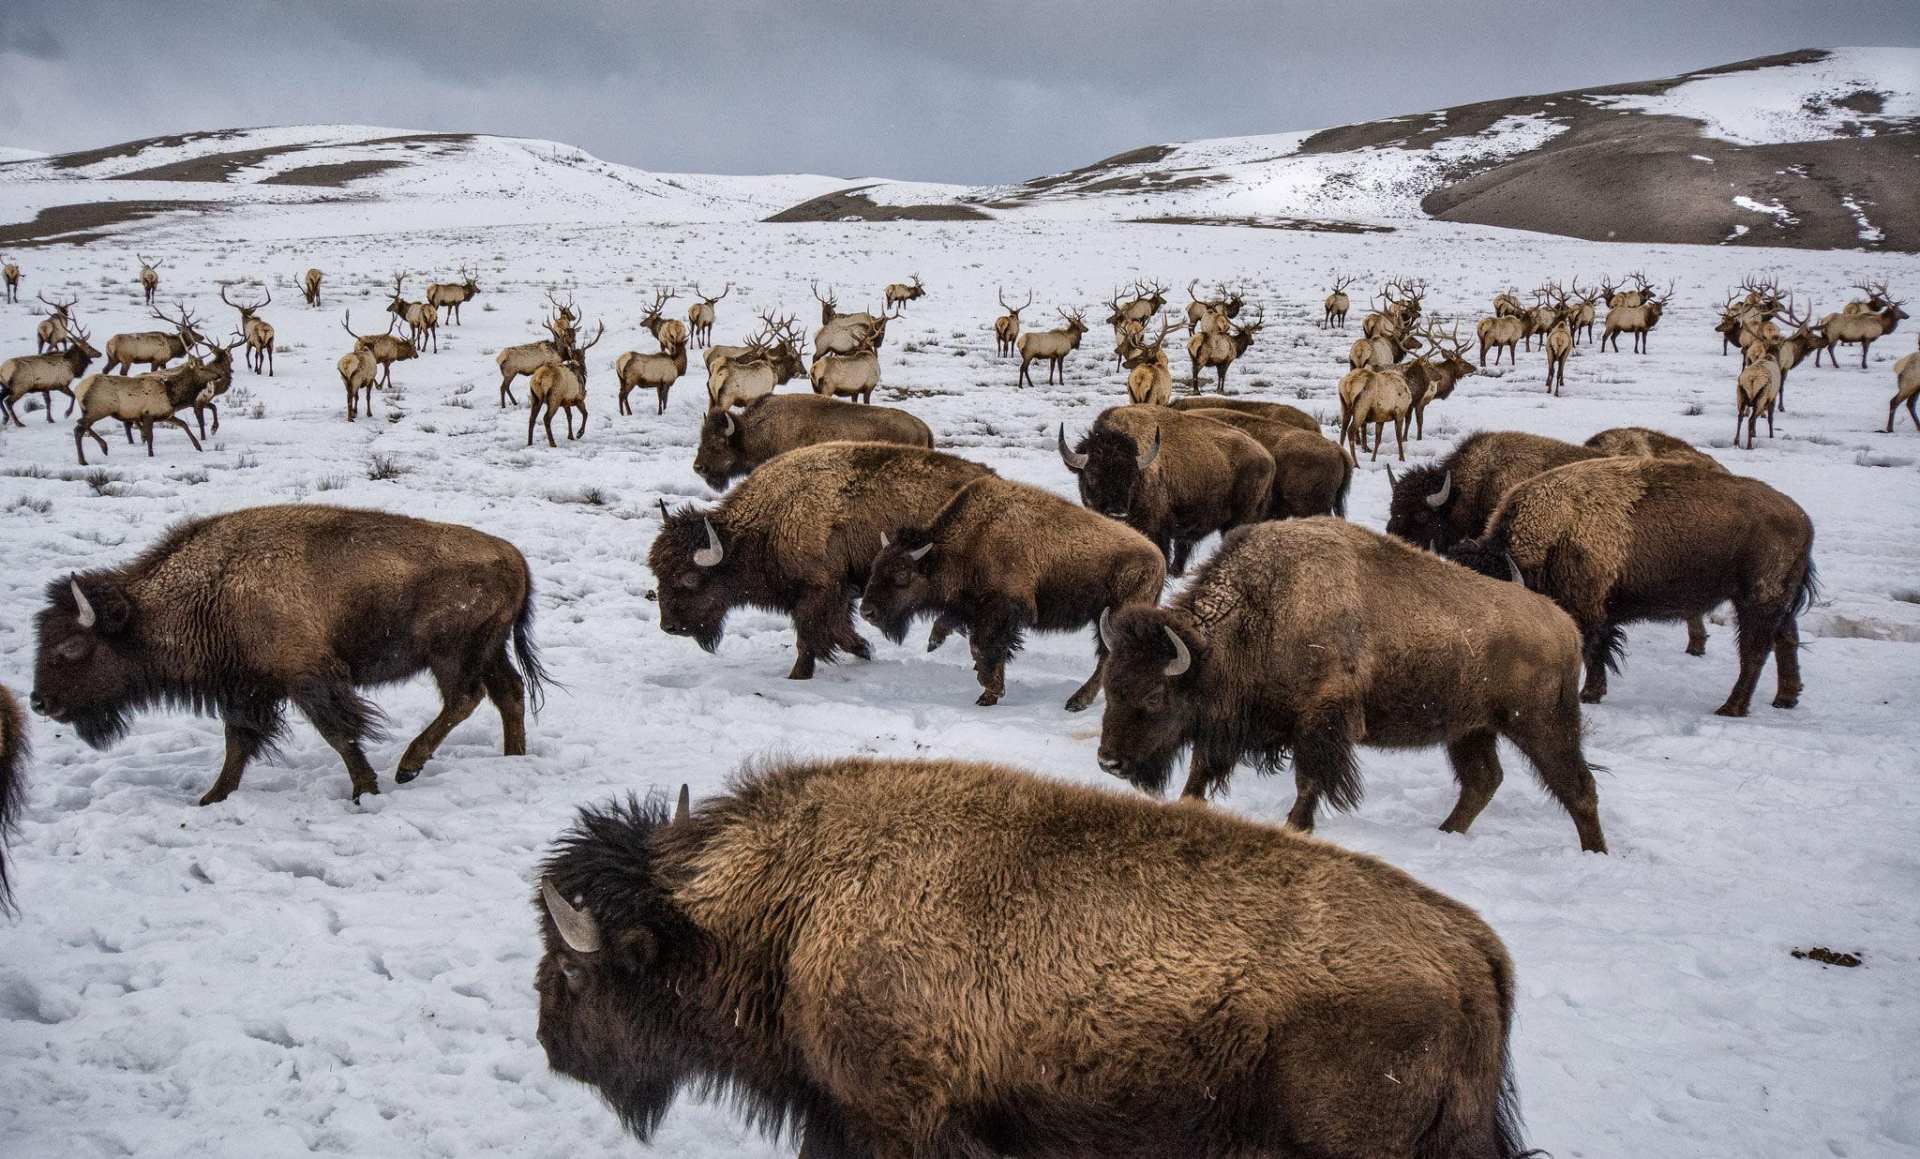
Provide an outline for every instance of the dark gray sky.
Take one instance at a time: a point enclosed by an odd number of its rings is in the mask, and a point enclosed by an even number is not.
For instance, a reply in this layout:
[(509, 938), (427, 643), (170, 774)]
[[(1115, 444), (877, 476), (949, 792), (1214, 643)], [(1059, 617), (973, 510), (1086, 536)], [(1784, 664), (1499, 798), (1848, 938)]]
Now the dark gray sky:
[(1787, 49), (1835, 44), (1920, 45), (1920, 0), (1606, 0), (1595, 4), (1524, 0), (1317, 0), (1311, 3), (1102, 2), (687, 0), (672, 5), (591, 0), (0, 0), (0, 144), (64, 151), (175, 131), (319, 120), (553, 138), (640, 168), (744, 173), (794, 171), (976, 182), (1026, 178), (1155, 141), (1318, 127), (1502, 96), (1654, 77)]

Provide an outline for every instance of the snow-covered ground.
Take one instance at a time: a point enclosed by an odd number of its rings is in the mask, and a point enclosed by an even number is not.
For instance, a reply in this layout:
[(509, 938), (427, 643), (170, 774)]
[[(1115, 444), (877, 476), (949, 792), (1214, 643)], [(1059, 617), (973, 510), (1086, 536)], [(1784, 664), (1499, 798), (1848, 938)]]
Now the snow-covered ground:
[[(1606, 105), (1653, 114), (1685, 117), (1701, 122), (1705, 135), (1737, 144), (1756, 145), (1817, 141), (1853, 134), (1869, 135), (1888, 121), (1920, 118), (1920, 49), (1897, 47), (1842, 47), (1816, 61), (1696, 77), (1656, 95), (1640, 94), (1605, 98)], [(1851, 107), (1837, 103), (1862, 92), (1878, 94), (1877, 107)]]
[[(617, 416), (608, 366), (623, 348), (651, 349), (636, 320), (653, 284), (735, 283), (715, 335), (732, 340), (759, 307), (815, 316), (808, 279), (837, 285), (845, 302), (918, 270), (930, 291), (888, 335), (880, 400), (921, 414), (947, 448), (1071, 495), (1052, 442), (1124, 397), (1103, 327), (1069, 363), (1066, 386), (1015, 389), (1015, 363), (991, 357), (995, 287), (1036, 290), (1033, 323), (1137, 276), (1241, 283), (1269, 321), (1229, 388), (1329, 414), (1350, 339), (1314, 328), (1330, 271), (1425, 276), (1432, 313), (1470, 319), (1501, 286), (1631, 269), (1676, 282), (1675, 304), (1644, 357), (1578, 348), (1562, 399), (1544, 395), (1542, 358), (1466, 380), (1408, 456), (1427, 460), (1474, 428), (1516, 428), (1580, 440), (1601, 427), (1646, 423), (1688, 438), (1795, 497), (1813, 514), (1824, 597), (1803, 620), (1807, 693), (1793, 712), (1769, 709), (1770, 671), (1748, 720), (1711, 716), (1734, 678), (1731, 627), (1716, 626), (1707, 659), (1686, 658), (1678, 624), (1636, 627), (1626, 673), (1588, 717), (1612, 856), (1580, 855), (1567, 822), (1519, 766), (1468, 838), (1435, 831), (1454, 794), (1441, 752), (1363, 753), (1369, 795), (1357, 813), (1325, 818), (1324, 838), (1378, 855), (1481, 910), (1513, 951), (1521, 978), (1514, 1052), (1532, 1143), (1566, 1159), (1662, 1155), (1786, 1159), (1920, 1154), (1920, 733), (1911, 698), (1920, 670), (1920, 432), (1881, 433), (1894, 358), (1914, 348), (1909, 328), (1840, 367), (1795, 371), (1775, 438), (1731, 450), (1733, 362), (1709, 327), (1727, 285), (1768, 271), (1824, 312), (1862, 275), (1911, 286), (1911, 260), (1881, 255), (1610, 246), (1426, 223), (1371, 236), (1057, 221), (829, 226), (532, 225), (464, 230), (372, 217), (358, 224), (262, 208), (142, 234), (139, 249), (167, 256), (163, 288), (225, 325), (216, 277), (274, 277), (279, 376), (241, 375), (205, 454), (162, 430), (155, 459), (117, 442), (97, 475), (75, 469), (69, 427), (32, 410), (0, 439), (0, 681), (23, 693), (32, 681), (31, 619), (49, 579), (132, 555), (178, 517), (293, 499), (378, 507), (474, 524), (518, 543), (538, 577), (538, 637), (561, 688), (532, 728), (530, 757), (499, 757), (499, 724), (483, 706), (412, 785), (390, 782), (400, 748), (438, 704), (424, 681), (376, 694), (397, 735), (371, 750), (388, 792), (355, 809), (338, 758), (305, 725), (222, 806), (194, 808), (221, 756), (216, 722), (154, 713), (105, 754), (38, 720), (24, 825), (13, 849), (22, 915), (0, 926), (0, 1153), (9, 1156), (562, 1156), (641, 1153), (588, 1091), (549, 1073), (535, 1039), (533, 867), (580, 803), (684, 781), (709, 795), (742, 760), (764, 752), (930, 754), (1002, 760), (1094, 785), (1099, 706), (1077, 717), (1059, 706), (1088, 669), (1086, 634), (1035, 638), (1011, 665), (1005, 701), (980, 710), (963, 648), (877, 647), (877, 658), (787, 683), (791, 634), (783, 617), (736, 612), (718, 656), (658, 630), (645, 561), (659, 500), (711, 500), (689, 468), (705, 391), (697, 374), (679, 384), (665, 415)], [(372, 420), (347, 425), (335, 370), (343, 306), (366, 328), (393, 271), (448, 275), (477, 266), (482, 293), (435, 353), (399, 367)], [(526, 449), (525, 411), (496, 409), (495, 350), (536, 335), (546, 286), (565, 286), (609, 332), (592, 359), (592, 425), (583, 441)], [(24, 254), (32, 287), (71, 296), (96, 337), (144, 326), (129, 245)], [(776, 1155), (717, 1104), (676, 1108), (658, 1138), (658, 1154), (703, 1157)], [(1242, 771), (1221, 807), (1277, 823), (1293, 786)], [(1357, 473), (1352, 518), (1379, 528), (1388, 496), (1384, 460)], [(325, 309), (304, 309), (285, 277), (311, 264), (328, 271)], [(0, 307), (0, 353), (31, 349), (32, 314)], [(1826, 968), (1790, 955), (1815, 945), (1864, 953), (1860, 969)]]

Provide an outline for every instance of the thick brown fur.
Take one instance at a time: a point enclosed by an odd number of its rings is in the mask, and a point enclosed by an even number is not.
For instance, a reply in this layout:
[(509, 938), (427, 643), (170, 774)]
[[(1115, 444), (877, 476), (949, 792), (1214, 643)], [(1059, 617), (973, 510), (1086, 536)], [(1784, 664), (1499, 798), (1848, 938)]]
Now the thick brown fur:
[(1509, 576), (1511, 559), (1530, 587), (1551, 597), (1572, 615), (1584, 637), (1588, 675), (1582, 699), (1595, 703), (1606, 694), (1608, 667), (1618, 665), (1624, 623), (1700, 616), (1726, 600), (1733, 603), (1739, 628), (1740, 674), (1719, 715), (1744, 716), (1770, 650), (1776, 654), (1778, 685), (1774, 707), (1792, 708), (1802, 689), (1799, 673), (1797, 615), (1809, 606), (1817, 591), (1812, 554), (1813, 525), (1792, 499), (1759, 481), (1672, 459), (1612, 457), (1568, 464), (1521, 483), (1505, 496), (1481, 537), (1456, 545), (1452, 557), (1488, 575)]
[[(1104, 769), (1151, 793), (1163, 789), (1180, 749), (1194, 750), (1184, 796), (1205, 796), (1223, 788), (1237, 763), (1250, 757), (1265, 772), (1292, 763), (1299, 792), (1288, 823), (1310, 830), (1321, 796), (1338, 810), (1355, 806), (1362, 790), (1352, 751), (1356, 743), (1401, 749), (1445, 745), (1460, 788), (1459, 800), (1441, 829), (1464, 833), (1501, 783), (1495, 739), (1505, 736), (1532, 762), (1546, 788), (1573, 816), (1583, 850), (1605, 852), (1594, 782), (1581, 748), (1579, 634), (1566, 613), (1520, 586), (1489, 580), (1395, 539), (1337, 520), (1323, 518), (1265, 523), (1234, 532), (1189, 587), (1164, 608), (1129, 608), (1110, 619), (1107, 701), (1098, 759)], [(1167, 674), (1179, 656), (1175, 636), (1191, 657), (1187, 671)]]
[[(185, 708), (224, 720), (227, 755), (218, 779), (199, 803), (217, 803), (238, 787), (247, 764), (284, 734), (284, 705), (291, 700), (343, 758), (356, 796), (379, 791), (360, 742), (381, 732), (380, 712), (355, 691), (432, 672), (444, 701), (443, 712), (407, 747), (395, 779), (410, 782), (449, 733), (487, 696), (502, 715), (507, 756), (525, 754), (524, 702), (530, 693), (537, 709), (544, 676), (531, 639), (532, 581), (525, 559), (510, 543), (470, 528), (366, 510), (309, 505), (255, 507), (181, 523), (130, 563), (54, 580), (40, 614), (33, 708), (73, 728), (85, 743), (103, 749), (125, 734), (130, 713), (152, 706)], [(72, 583), (81, 588), (97, 619), (93, 628), (81, 627)]]
[(1303, 517), (1332, 514), (1345, 518), (1354, 462), (1339, 444), (1289, 423), (1239, 411), (1198, 409), (1186, 412), (1226, 424), (1254, 438), (1269, 452), (1276, 465), (1268, 512), (1269, 518)]
[(1175, 410), (1186, 411), (1201, 409), (1218, 410), (1231, 410), (1255, 415), (1284, 423), (1312, 433), (1321, 433), (1321, 426), (1313, 416), (1295, 407), (1286, 404), (1253, 400), (1202, 396), (1177, 399), (1170, 404)]
[[(898, 644), (916, 614), (937, 614), (945, 626), (967, 629), (982, 693), (978, 705), (995, 704), (1005, 692), (1005, 666), (1027, 630), (1066, 631), (1092, 626), (1104, 612), (1131, 604), (1157, 602), (1164, 580), (1164, 561), (1159, 551), (1138, 532), (1040, 488), (987, 476), (963, 486), (928, 525), (902, 529), (874, 561), (862, 598), (862, 615)], [(1099, 692), (1106, 654), (1095, 633), (1096, 669), (1066, 703), (1068, 711), (1083, 711)]]
[[(708, 652), (717, 648), (729, 610), (745, 605), (790, 614), (796, 631), (796, 657), (789, 679), (811, 679), (817, 659), (831, 661), (843, 650), (865, 660), (871, 651), (852, 626), (853, 596), (865, 583), (882, 536), (929, 522), (961, 486), (992, 471), (979, 464), (930, 450), (882, 443), (831, 442), (794, 450), (760, 465), (715, 507), (704, 513), (687, 506), (669, 515), (649, 551), (649, 565), (656, 579), (662, 630), (693, 639)], [(694, 562), (694, 553), (709, 546), (703, 519), (711, 522), (724, 550), (719, 564), (703, 568)]]
[(585, 810), (546, 863), (543, 880), (595, 923), (603, 949), (573, 951), (540, 900), (539, 1037), (551, 1068), (596, 1088), (633, 1134), (649, 1140), (681, 1089), (730, 1099), (752, 1125), (824, 1159), (1251, 1159), (1255, 1157), (1513, 1159), (1522, 1152), (1506, 1057), (1514, 997), (1513, 965), (1496, 935), (1472, 912), (1375, 859), (1196, 805), (1163, 805), (988, 765), (861, 758), (765, 766), (742, 774), (728, 792), (670, 823), (662, 800)]
[(693, 470), (715, 490), (722, 490), (731, 482), (786, 451), (830, 441), (880, 442), (930, 449), (936, 444), (925, 422), (903, 410), (881, 406), (852, 406), (835, 399), (809, 395), (765, 395), (733, 414), (730, 424), (725, 411), (709, 411), (703, 419)]
[(1585, 441), (1585, 446), (1610, 456), (1655, 457), (1683, 460), (1713, 470), (1726, 470), (1717, 460), (1684, 440), (1657, 430), (1641, 427), (1619, 427), (1600, 431)]
[(14, 696), (5, 686), (0, 686), (0, 917), (13, 907), (13, 885), (8, 873), (5, 847), (14, 830), (25, 799), (25, 764), (30, 751), (23, 715)]
[[(1430, 466), (1416, 467), (1399, 475), (1394, 483), (1386, 532), (1438, 553), (1480, 533), (1502, 497), (1512, 486), (1541, 472), (1570, 462), (1599, 457), (1603, 452), (1542, 436), (1516, 432), (1476, 432), (1461, 440), (1447, 457)], [(1436, 509), (1427, 502), (1446, 488), (1451, 478), (1447, 501)]]
[[(1274, 472), (1273, 459), (1256, 440), (1238, 431), (1224, 432), (1218, 423), (1167, 407), (1125, 406), (1104, 410), (1073, 452), (1090, 456), (1086, 467), (1075, 471), (1082, 503), (1090, 509), (1127, 523), (1154, 543), (1169, 561), (1169, 574), (1182, 575), (1191, 546), (1213, 533), (1263, 519), (1267, 513)], [(1151, 452), (1157, 442), (1159, 449), (1143, 473), (1137, 467), (1140, 457)]]

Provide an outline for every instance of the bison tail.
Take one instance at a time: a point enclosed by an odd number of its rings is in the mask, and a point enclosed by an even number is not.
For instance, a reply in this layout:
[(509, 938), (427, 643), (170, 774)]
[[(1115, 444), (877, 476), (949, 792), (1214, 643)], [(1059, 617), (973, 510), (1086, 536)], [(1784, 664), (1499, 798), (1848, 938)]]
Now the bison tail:
[(515, 662), (526, 685), (526, 698), (537, 717), (544, 704), (545, 689), (555, 683), (540, 661), (537, 646), (531, 636), (535, 611), (533, 582), (530, 570), (527, 576), (526, 593), (512, 628), (512, 644)]
[(1816, 567), (1809, 555), (1804, 574), (1789, 606), (1789, 613), (1796, 617), (1808, 611), (1819, 597), (1820, 589)]
[(1332, 513), (1339, 518), (1346, 519), (1348, 511), (1348, 503), (1354, 471), (1354, 463), (1343, 446), (1340, 450), (1342, 461), (1342, 478), (1334, 499)]
[(5, 843), (16, 827), (20, 811), (24, 804), (25, 789), (24, 770), (28, 748), (24, 720), (12, 695), (0, 686), (0, 915), (12, 911), (12, 888), (5, 858)]

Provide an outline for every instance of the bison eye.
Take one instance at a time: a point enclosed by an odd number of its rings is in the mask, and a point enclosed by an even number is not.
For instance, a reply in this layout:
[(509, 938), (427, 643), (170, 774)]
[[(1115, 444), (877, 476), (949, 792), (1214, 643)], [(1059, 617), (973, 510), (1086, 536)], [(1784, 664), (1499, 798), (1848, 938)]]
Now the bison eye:
[(679, 587), (686, 590), (692, 590), (698, 588), (701, 582), (701, 577), (698, 572), (684, 574), (677, 582)]
[(76, 661), (84, 657), (90, 650), (91, 644), (86, 638), (75, 636), (64, 641), (56, 648), (56, 656), (65, 661)]

